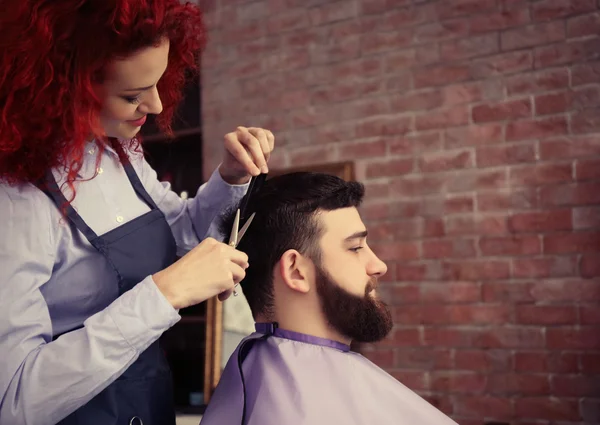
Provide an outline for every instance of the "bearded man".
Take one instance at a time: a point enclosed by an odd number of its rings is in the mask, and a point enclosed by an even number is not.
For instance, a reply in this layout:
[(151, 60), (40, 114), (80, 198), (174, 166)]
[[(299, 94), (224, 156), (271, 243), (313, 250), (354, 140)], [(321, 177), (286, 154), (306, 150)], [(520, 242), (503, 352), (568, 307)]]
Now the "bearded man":
[[(386, 372), (350, 348), (351, 342), (373, 342), (383, 340), (393, 328), (392, 314), (378, 295), (378, 279), (387, 272), (387, 265), (377, 257), (367, 243), (367, 231), (358, 210), (364, 195), (364, 186), (357, 182), (348, 182), (327, 174), (301, 172), (270, 178), (246, 206), (256, 215), (237, 248), (247, 254), (249, 266), (241, 285), (256, 324), (256, 331), (241, 342), (230, 358), (200, 425), (297, 425), (304, 424), (457, 425), (453, 421)], [(222, 232), (227, 235), (234, 220), (234, 213), (228, 212), (223, 219)]]

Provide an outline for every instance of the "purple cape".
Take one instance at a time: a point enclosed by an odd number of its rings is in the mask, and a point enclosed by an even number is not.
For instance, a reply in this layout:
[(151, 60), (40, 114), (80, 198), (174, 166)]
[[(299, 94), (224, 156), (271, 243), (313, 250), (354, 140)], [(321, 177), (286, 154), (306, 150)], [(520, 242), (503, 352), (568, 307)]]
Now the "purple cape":
[[(245, 338), (238, 346), (228, 361), (218, 385), (201, 421), (201, 425), (235, 425), (242, 424), (245, 385), (245, 424), (250, 425), (329, 425), (333, 424), (424, 425), (458, 425), (411, 390), (363, 356), (350, 350), (349, 346), (333, 341), (281, 329), (269, 324), (256, 324), (257, 332)], [(239, 370), (240, 348), (242, 355), (243, 380)]]

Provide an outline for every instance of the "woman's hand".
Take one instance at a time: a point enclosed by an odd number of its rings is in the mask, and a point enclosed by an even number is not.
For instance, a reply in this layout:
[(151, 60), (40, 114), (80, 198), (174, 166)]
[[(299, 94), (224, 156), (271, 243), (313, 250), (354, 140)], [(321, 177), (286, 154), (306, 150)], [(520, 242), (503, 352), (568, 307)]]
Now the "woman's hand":
[(221, 293), (230, 293), (236, 283), (240, 282), (245, 276), (245, 271), (248, 266), (248, 258), (246, 254), (212, 238), (207, 238), (176, 262), (163, 270), (153, 275), (153, 280), (161, 292), (174, 308), (179, 309), (198, 304)]
[(248, 182), (251, 176), (255, 176), (259, 174), (268, 172), (268, 163), (271, 153), (274, 148), (275, 139), (272, 132), (261, 128), (251, 127), (238, 127), (236, 130), (225, 135), (224, 140), (225, 150), (223, 160), (219, 169), (222, 178), (229, 184), (243, 184)]

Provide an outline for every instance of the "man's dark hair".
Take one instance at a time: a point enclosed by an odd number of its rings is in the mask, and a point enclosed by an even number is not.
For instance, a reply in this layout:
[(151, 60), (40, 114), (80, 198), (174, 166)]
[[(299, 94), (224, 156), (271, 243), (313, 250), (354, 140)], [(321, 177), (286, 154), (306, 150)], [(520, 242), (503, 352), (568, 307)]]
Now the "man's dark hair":
[[(260, 313), (269, 317), (273, 314), (273, 268), (287, 250), (294, 249), (307, 256), (318, 264), (320, 259), (319, 241), (323, 230), (316, 218), (318, 211), (328, 211), (351, 207), (359, 207), (364, 197), (364, 186), (358, 182), (349, 182), (335, 176), (321, 173), (305, 172), (295, 172), (271, 178), (265, 181), (261, 189), (249, 202), (247, 207), (248, 217), (255, 211), (255, 217), (237, 248), (249, 256), (249, 267), (246, 271), (246, 276), (241, 284), (254, 318)], [(220, 231), (228, 240), (235, 216), (237, 207), (227, 211), (221, 218)]]

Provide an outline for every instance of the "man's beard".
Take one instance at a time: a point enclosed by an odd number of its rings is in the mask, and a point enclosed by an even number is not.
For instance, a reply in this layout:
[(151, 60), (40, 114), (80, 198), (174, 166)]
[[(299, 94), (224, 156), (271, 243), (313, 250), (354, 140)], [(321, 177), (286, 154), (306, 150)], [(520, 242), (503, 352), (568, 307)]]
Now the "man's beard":
[(379, 341), (386, 337), (393, 327), (393, 322), (391, 313), (384, 302), (368, 294), (376, 287), (376, 280), (372, 280), (366, 285), (364, 297), (355, 296), (336, 284), (327, 272), (317, 265), (316, 286), (322, 308), (326, 318), (331, 326), (338, 332), (354, 341), (366, 343)]

